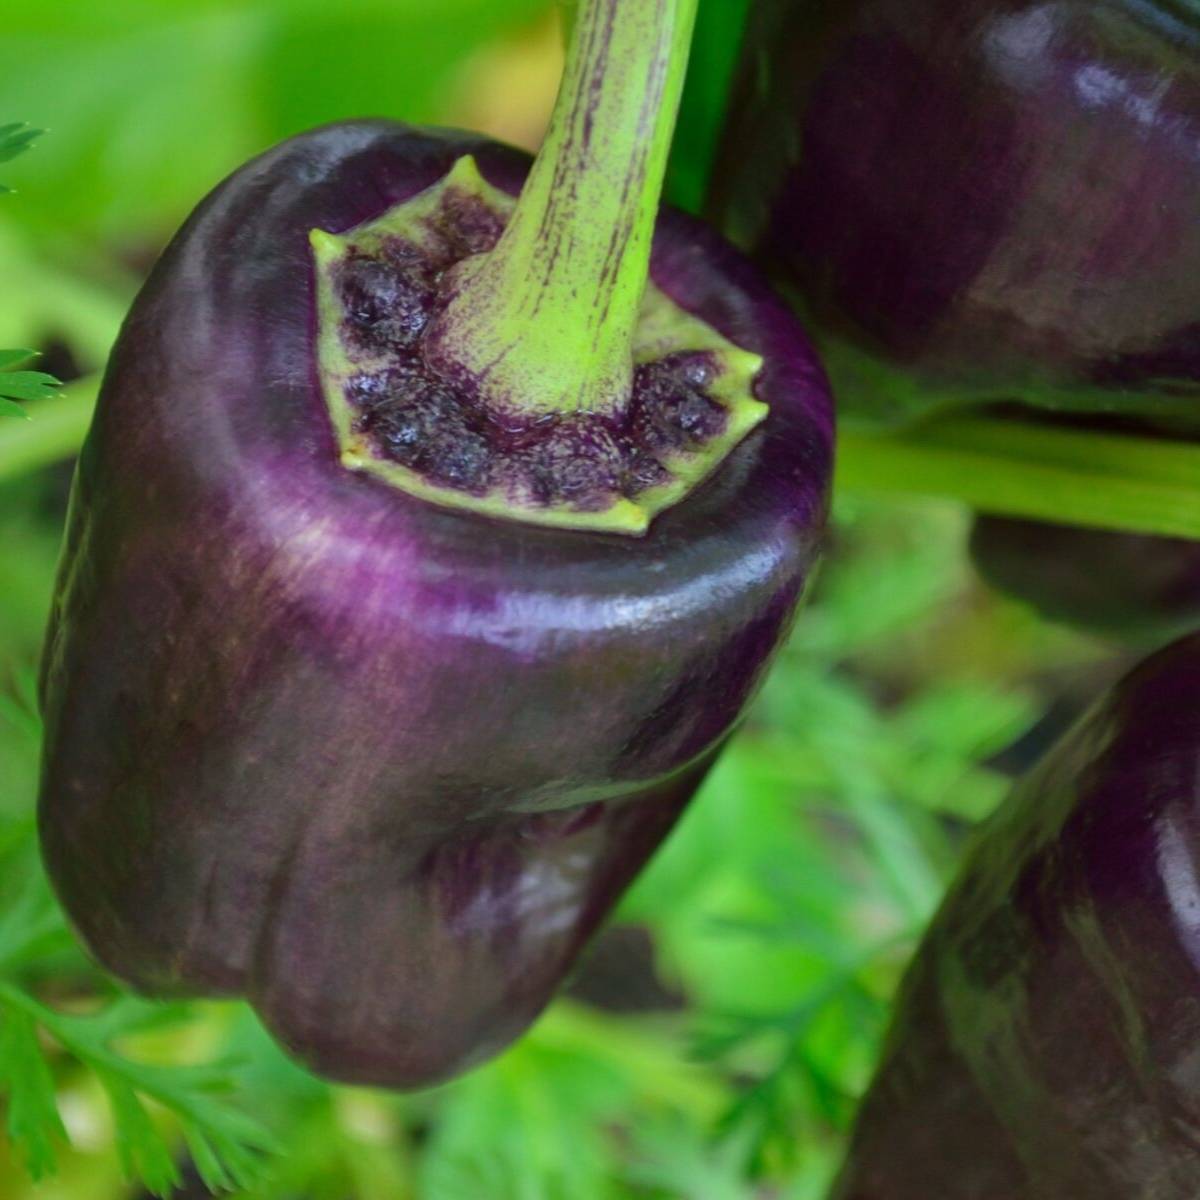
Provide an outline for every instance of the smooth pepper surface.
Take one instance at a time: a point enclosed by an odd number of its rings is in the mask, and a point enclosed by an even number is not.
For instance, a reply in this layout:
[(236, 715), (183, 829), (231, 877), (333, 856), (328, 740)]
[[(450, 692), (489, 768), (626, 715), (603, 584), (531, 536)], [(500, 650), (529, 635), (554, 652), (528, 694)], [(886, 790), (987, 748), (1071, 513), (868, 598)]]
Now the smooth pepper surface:
[(1200, 686), (1200, 636), (1192, 635), (1156, 653), (1112, 689), (1018, 786), (1009, 800), (982, 829), (905, 978), (880, 1067), (861, 1108), (835, 1200), (1190, 1200), (1200, 1193)]
[(247, 995), (281, 1043), (322, 1074), (363, 1083), (416, 1087), (445, 1077), (502, 1048), (539, 1013), (587, 939), (675, 822), (745, 707), (790, 622), (818, 549), (829, 481), (832, 431), (828, 384), (797, 322), (744, 259), (696, 221), (664, 211), (654, 236), (653, 284), (764, 362), (755, 390), (771, 413), (694, 495), (657, 518), (641, 539), (546, 528), (438, 507), (341, 465), (318, 377), (311, 230), (348, 231), (434, 183), (470, 153), (489, 183), (516, 194), (528, 168), (527, 156), (478, 137), (369, 121), (330, 126), (293, 139), (240, 169), (201, 204), (157, 264), (122, 329), (79, 467), (41, 679), (46, 735), (39, 827), (51, 880), (86, 944), (111, 971), (149, 994)]
[(755, 5), (710, 206), (723, 228), (787, 284), (816, 324), (840, 401), (859, 416), (901, 421), (928, 409), (976, 401), (1021, 399), (1056, 409), (1174, 413), (1197, 422), (1200, 369), (1200, 29), (1194, 6), (1167, 0), (765, 0)]

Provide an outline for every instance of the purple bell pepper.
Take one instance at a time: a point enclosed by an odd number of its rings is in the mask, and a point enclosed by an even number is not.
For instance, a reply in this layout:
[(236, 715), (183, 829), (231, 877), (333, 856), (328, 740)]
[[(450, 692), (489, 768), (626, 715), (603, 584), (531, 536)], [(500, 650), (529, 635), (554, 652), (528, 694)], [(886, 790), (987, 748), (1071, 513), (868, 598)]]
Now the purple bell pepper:
[(1018, 786), (1006, 804), (983, 826), (904, 980), (879, 1070), (862, 1106), (834, 1200), (1191, 1200), (1200, 1193), (1200, 797), (1200, 636), (1190, 635), (1151, 656), (1109, 692)]
[(755, 3), (710, 207), (730, 236), (770, 267), (811, 317), (840, 402), (857, 416), (901, 422), (931, 408), (1014, 398), (1055, 409), (1181, 414), (1195, 426), (1200, 410), (1200, 30), (1195, 6), (1170, 0), (1109, 0), (1103, 4), (1030, 0), (761, 0)]
[(1200, 627), (1200, 542), (1188, 539), (1146, 536), (1123, 532), (983, 515), (976, 517), (969, 544), (972, 560), (986, 582), (1000, 591), (1027, 602), (1047, 618), (1091, 632), (1134, 642), (1161, 642)]
[[(650, 207), (645, 250), (653, 293), (624, 409), (569, 415), (485, 406), (484, 377), (445, 363), (447, 314), (469, 289), (461, 275), (503, 244), (511, 198), (536, 186), (527, 156), (480, 137), (369, 120), (332, 126), (294, 138), (238, 170), (198, 207), (155, 268), (124, 323), (80, 462), (41, 682), (47, 734), (39, 823), (51, 881), (88, 947), (113, 973), (151, 995), (247, 996), (282, 1044), (317, 1071), (337, 1079), (410, 1088), (440, 1080), (499, 1050), (536, 1018), (599, 924), (674, 824), (741, 715), (789, 626), (819, 548), (830, 480), (832, 417), (827, 381), (796, 319), (741, 256), (695, 219)], [(593, 25), (612, 7), (619, 37), (638, 6), (595, 0), (579, 20)], [(414, 213), (411, 238), (377, 231), (399, 211)], [(639, 525), (607, 527), (653, 494)], [(694, 464), (719, 441), (720, 461)]]

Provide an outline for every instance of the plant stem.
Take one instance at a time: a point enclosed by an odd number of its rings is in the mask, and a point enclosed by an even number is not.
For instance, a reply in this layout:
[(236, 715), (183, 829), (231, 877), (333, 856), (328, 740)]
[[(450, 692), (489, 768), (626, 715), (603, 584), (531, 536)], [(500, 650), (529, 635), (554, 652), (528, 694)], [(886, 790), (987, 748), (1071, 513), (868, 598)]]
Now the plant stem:
[(549, 130), (506, 229), (493, 250), (463, 262), (455, 276), (452, 299), (429, 337), (428, 350), (439, 361), (470, 373), (496, 407), (528, 412), (619, 411), (628, 399), (632, 375), (632, 337), (648, 275), (651, 243), (698, 0), (582, 0)]
[(89, 426), (99, 385), (99, 375), (71, 382), (54, 395), (28, 405), (29, 420), (7, 419), (0, 421), (0, 482), (72, 457), (77, 453)]
[(751, 0), (723, 0), (702, 5), (698, 12), (689, 61), (689, 67), (680, 106), (677, 128), (666, 173), (665, 195), (668, 202), (693, 213), (701, 213), (707, 195), (735, 79), (738, 59)]
[(1062, 428), (1037, 423), (958, 415), (929, 422), (899, 433), (841, 433), (836, 486), (850, 490), (954, 497), (983, 512), (1140, 533), (1200, 539), (1200, 453), (1195, 445), (1163, 439)]

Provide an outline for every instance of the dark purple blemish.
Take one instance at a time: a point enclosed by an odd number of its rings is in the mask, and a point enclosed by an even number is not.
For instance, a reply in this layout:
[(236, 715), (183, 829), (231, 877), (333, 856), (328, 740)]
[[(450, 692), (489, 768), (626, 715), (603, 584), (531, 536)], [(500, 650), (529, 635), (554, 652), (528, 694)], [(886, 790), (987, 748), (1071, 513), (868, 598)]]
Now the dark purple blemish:
[(539, 430), (537, 439), (513, 456), (512, 461), (528, 482), (528, 493), (538, 504), (547, 505), (566, 503), (587, 509), (618, 493), (624, 474), (622, 447), (611, 431), (598, 421), (586, 422), (568, 419), (556, 422), (546, 431)]
[(444, 194), (436, 232), (448, 243), (453, 261), (490, 250), (494, 247), (504, 227), (504, 219), (477, 196), (451, 189)]
[(726, 414), (724, 409), (705, 395), (700, 387), (688, 381), (712, 370), (702, 362), (697, 364), (695, 355), (675, 355), (638, 366), (634, 377), (634, 401), (631, 407), (635, 440), (652, 451), (690, 449), (720, 434), (725, 426)]
[(349, 349), (365, 351), (373, 355), (383, 355), (412, 346), (425, 328), (436, 294), (437, 268), (429, 259), (399, 239), (388, 239), (381, 257), (370, 257), (353, 250), (337, 269), (335, 278), (338, 294), (346, 317), (341, 328)]
[(362, 375), (352, 378), (350, 386), (358, 385), (356, 394), (370, 393), (355, 427), (357, 432), (365, 434), (384, 457), (421, 474), (441, 485), (482, 495), (490, 487), (493, 456), (477, 415), (461, 404), (454, 392), (418, 368), (396, 367), (370, 377), (373, 386), (364, 388)]
[(357, 414), (354, 427), (379, 457), (412, 470), (438, 485), (480, 496), (498, 487), (516, 502), (534, 507), (566, 507), (579, 512), (604, 511), (622, 497), (631, 498), (674, 478), (665, 460), (675, 453), (697, 450), (727, 429), (727, 412), (706, 393), (718, 371), (711, 353), (679, 352), (635, 367), (628, 409), (620, 415), (584, 413), (507, 425), (495, 419), (468, 385), (441, 377), (421, 354), (420, 336), (439, 302), (438, 285), (448, 267), (465, 256), (491, 248), (503, 228), (502, 220), (476, 197), (449, 191), (440, 212), (428, 222), (433, 245), (419, 247), (396, 238), (387, 240), (376, 257), (354, 250), (336, 270), (335, 282), (345, 313), (341, 332), (352, 361), (360, 350), (387, 364), (357, 371), (344, 385), (344, 395)]
[(632, 448), (626, 459), (621, 491), (625, 496), (632, 497), (652, 488), (665, 484), (672, 478), (671, 474), (656, 457), (647, 451), (640, 448)]

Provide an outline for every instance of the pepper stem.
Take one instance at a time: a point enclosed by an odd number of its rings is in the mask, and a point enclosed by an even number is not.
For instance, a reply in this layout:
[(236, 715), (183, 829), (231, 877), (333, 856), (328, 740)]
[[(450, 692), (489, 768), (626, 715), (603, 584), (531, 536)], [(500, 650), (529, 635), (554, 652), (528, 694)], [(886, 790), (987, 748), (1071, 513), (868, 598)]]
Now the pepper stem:
[(681, 92), (698, 0), (581, 0), (563, 77), (546, 138), (506, 228), (493, 250), (460, 263), (451, 284), (451, 299), (428, 336), (427, 352), (437, 364), (470, 374), (488, 402), (498, 408), (537, 413), (619, 412), (629, 400), (633, 370), (632, 340), (649, 271), (651, 241)]

